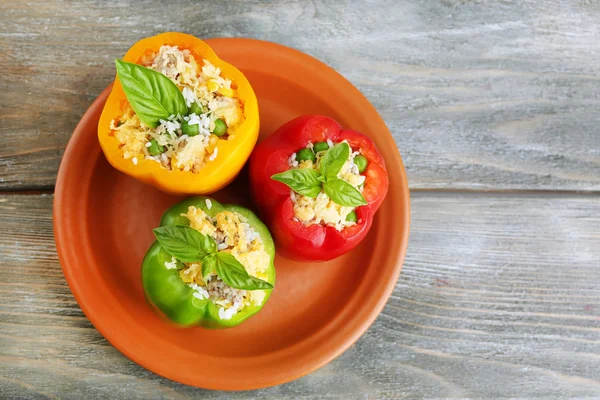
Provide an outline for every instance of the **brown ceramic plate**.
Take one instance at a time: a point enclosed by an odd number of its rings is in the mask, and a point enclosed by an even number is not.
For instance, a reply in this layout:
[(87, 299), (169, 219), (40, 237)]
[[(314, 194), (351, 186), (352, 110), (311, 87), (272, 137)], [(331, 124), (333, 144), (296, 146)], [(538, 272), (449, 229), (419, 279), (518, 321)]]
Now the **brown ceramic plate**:
[[(337, 120), (344, 126), (371, 136), (385, 158), (390, 179), (390, 190), (365, 241), (349, 254), (328, 263), (302, 264), (276, 256), (277, 284), (272, 296), (261, 312), (238, 327), (215, 331), (200, 328), (178, 329), (157, 316), (146, 301), (141, 284), (140, 267), (143, 256), (154, 239), (152, 233), (165, 209), (182, 199), (164, 194), (113, 169), (104, 158), (97, 140), (97, 123), (110, 88), (96, 99), (77, 126), (64, 154), (57, 180), (54, 205), (54, 224), (57, 249), (65, 277), (82, 310), (104, 337), (129, 358), (155, 373), (179, 382), (204, 388), (231, 390), (255, 389), (284, 383), (314, 371), (341, 354), (371, 325), (391, 294), (399, 275), (407, 244), (409, 224), (409, 194), (404, 169), (393, 138), (375, 109), (347, 80), (323, 63), (298, 51), (272, 43), (247, 39), (216, 39), (208, 41), (220, 57), (242, 70), (251, 82), (259, 100), (262, 139), (291, 118), (304, 114), (325, 114)], [(220, 201), (250, 205), (245, 170), (232, 184), (213, 196)]]

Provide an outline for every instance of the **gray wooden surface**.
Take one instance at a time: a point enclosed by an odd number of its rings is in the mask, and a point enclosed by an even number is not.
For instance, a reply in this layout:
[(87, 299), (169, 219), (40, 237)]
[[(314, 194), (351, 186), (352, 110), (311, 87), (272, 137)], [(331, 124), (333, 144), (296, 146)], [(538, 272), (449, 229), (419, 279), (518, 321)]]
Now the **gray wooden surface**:
[[(157, 1), (131, 2), (0, 2), (0, 191), (0, 272), (0, 398), (341, 398), (600, 398), (600, 3), (586, 0), (516, 1), (423, 0), (419, 1), (305, 1), (185, 2), (176, 7)], [(293, 46), (330, 64), (356, 85), (379, 110), (395, 137), (406, 166), (412, 191), (411, 239), (402, 275), (383, 313), (361, 339), (337, 360), (304, 378), (277, 387), (253, 392), (229, 393), (199, 390), (167, 381), (129, 361), (103, 339), (84, 316), (67, 287), (57, 259), (52, 232), (52, 191), (61, 155), (75, 125), (89, 104), (113, 78), (112, 61), (138, 39), (166, 30), (181, 30), (202, 37), (254, 37)]]
[(579, 0), (531, 1), (399, 0), (332, 2), (311, 1), (184, 2), (180, 7), (167, 6), (165, 2), (2, 2), (0, 16), (0, 91), (3, 120), (0, 129), (3, 145), (0, 162), (0, 188), (52, 189), (62, 152), (72, 131), (87, 106), (114, 78), (114, 59), (121, 56), (139, 38), (170, 30), (182, 30), (200, 37), (249, 37), (275, 41), (301, 50), (328, 63), (355, 84), (378, 109), (393, 132), (406, 165), (412, 188), (600, 190), (600, 152), (598, 134), (600, 122), (600, 2)]

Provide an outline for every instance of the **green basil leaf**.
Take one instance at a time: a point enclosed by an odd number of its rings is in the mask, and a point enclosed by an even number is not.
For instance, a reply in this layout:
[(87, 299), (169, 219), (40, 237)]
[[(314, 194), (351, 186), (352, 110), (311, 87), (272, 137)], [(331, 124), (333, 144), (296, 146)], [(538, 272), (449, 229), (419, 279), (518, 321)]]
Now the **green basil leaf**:
[(360, 191), (345, 181), (340, 179), (333, 179), (324, 184), (324, 191), (327, 196), (336, 203), (343, 206), (351, 207), (355, 207), (368, 204), (360, 192)]
[(320, 172), (314, 169), (304, 168), (306, 169), (291, 169), (281, 173), (273, 175), (271, 178), (285, 184), (299, 194), (314, 198), (321, 192), (322, 184), (319, 180)]
[(205, 235), (205, 248), (208, 253), (211, 254), (217, 253), (217, 245), (215, 240), (211, 237), (207, 235)]
[(166, 76), (158, 72), (133, 63), (126, 62), (119, 60), (115, 60), (118, 77), (129, 102), (141, 121), (151, 127), (157, 127), (160, 119), (166, 120), (172, 115), (186, 115), (188, 110), (183, 95), (176, 85)]
[(340, 143), (328, 149), (320, 162), (319, 169), (323, 175), (327, 180), (336, 179), (339, 172), (350, 156), (350, 146), (346, 143)]
[(219, 276), (226, 284), (234, 288), (248, 290), (265, 290), (272, 289), (273, 285), (270, 283), (249, 275), (244, 267), (232, 254), (223, 252), (216, 253), (216, 269)]
[(153, 230), (154, 234), (161, 245), (166, 251), (177, 259), (184, 262), (198, 262), (208, 255), (216, 251), (216, 245), (213, 239), (204, 235), (192, 228), (185, 226), (163, 226)]
[(216, 264), (217, 260), (215, 255), (207, 255), (202, 261), (202, 276), (204, 281), (206, 282), (206, 278), (210, 273), (215, 272), (216, 272)]

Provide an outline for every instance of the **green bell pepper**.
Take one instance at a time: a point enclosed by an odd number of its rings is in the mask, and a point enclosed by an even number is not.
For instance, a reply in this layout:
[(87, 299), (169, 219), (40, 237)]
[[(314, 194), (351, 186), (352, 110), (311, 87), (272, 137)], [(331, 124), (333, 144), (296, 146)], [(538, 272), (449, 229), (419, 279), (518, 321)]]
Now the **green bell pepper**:
[[(183, 326), (190, 326), (199, 325), (207, 328), (216, 329), (233, 327), (238, 325), (259, 311), (269, 298), (272, 290), (265, 290), (265, 298), (260, 306), (248, 305), (242, 309), (230, 319), (223, 320), (219, 316), (219, 306), (215, 304), (209, 299), (200, 299), (193, 296), (195, 291), (182, 280), (179, 275), (179, 270), (184, 264), (177, 260), (178, 267), (174, 269), (167, 269), (164, 262), (172, 262), (171, 256), (157, 240), (151, 246), (146, 254), (142, 264), (142, 284), (148, 300), (171, 320), (176, 323)], [(267, 277), (266, 281), (273, 285), (275, 281), (275, 273), (274, 264), (275, 248), (270, 232), (252, 211), (238, 205), (223, 205), (213, 199), (203, 196), (196, 196), (187, 199), (169, 208), (163, 215), (160, 222), (160, 226), (189, 226), (190, 222), (185, 215), (189, 206), (194, 206), (212, 217), (222, 211), (229, 211), (241, 215), (260, 237), (266, 252), (269, 256), (270, 262), (266, 271)], [(211, 208), (207, 208), (207, 199), (211, 201)]]

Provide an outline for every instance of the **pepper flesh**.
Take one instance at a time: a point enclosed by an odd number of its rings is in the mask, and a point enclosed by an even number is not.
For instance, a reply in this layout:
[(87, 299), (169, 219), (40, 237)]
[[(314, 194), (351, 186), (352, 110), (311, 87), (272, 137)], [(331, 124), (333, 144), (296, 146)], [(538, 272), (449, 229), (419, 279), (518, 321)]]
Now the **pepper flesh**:
[(168, 170), (153, 160), (139, 159), (137, 165), (122, 157), (118, 140), (111, 134), (110, 124), (113, 119), (120, 117), (127, 100), (118, 77), (115, 80), (114, 85), (105, 105), (98, 126), (98, 138), (103, 151), (110, 164), (118, 170), (143, 182), (152, 185), (165, 192), (175, 194), (210, 194), (229, 184), (238, 174), (250, 155), (258, 138), (259, 126), (258, 104), (256, 96), (246, 77), (235, 67), (220, 59), (206, 43), (192, 35), (170, 32), (143, 39), (132, 46), (122, 59), (128, 62), (139, 63), (144, 55), (158, 51), (162, 45), (177, 46), (181, 49), (188, 49), (199, 62), (205, 58), (221, 70), (223, 76), (231, 80), (236, 87), (237, 97), (242, 104), (244, 119), (240, 125), (228, 129), (229, 136), (228, 140), (218, 140), (218, 157), (204, 166), (197, 174), (188, 171)]
[[(374, 215), (380, 206), (387, 193), (389, 182), (384, 160), (370, 138), (358, 132), (343, 129), (336, 121), (328, 117), (316, 115), (308, 115), (291, 120), (257, 145), (250, 159), (250, 178), (252, 195), (260, 211), (260, 215), (270, 228), (276, 241), (278, 252), (288, 258), (300, 261), (324, 261), (333, 259), (351, 250), (362, 241), (370, 229)], [(369, 161), (364, 174), (366, 178), (362, 194), (368, 204), (355, 209), (358, 222), (339, 231), (334, 227), (317, 224), (306, 225), (294, 219), (293, 210), (293, 203), (290, 197), (290, 188), (282, 183), (271, 179), (272, 175), (291, 169), (288, 163), (290, 155), (306, 147), (310, 143), (325, 142), (329, 140), (336, 143), (346, 140), (354, 151), (358, 150)]]
[[(194, 290), (182, 281), (178, 273), (178, 269), (166, 269), (165, 262), (171, 262), (171, 255), (164, 250), (156, 240), (150, 247), (142, 263), (142, 283), (147, 299), (170, 320), (181, 326), (193, 326), (197, 325), (212, 329), (235, 327), (258, 312), (266, 303), (272, 291), (267, 289), (265, 297), (261, 306), (246, 306), (230, 319), (225, 320), (220, 318), (218, 313), (219, 307), (208, 299), (199, 299), (193, 296)], [(187, 199), (169, 208), (162, 216), (160, 226), (189, 226), (189, 220), (181, 214), (185, 214), (190, 206), (194, 206), (202, 210), (212, 217), (222, 211), (229, 211), (241, 214), (259, 235), (270, 260), (270, 264), (267, 269), (267, 282), (275, 284), (275, 271), (273, 262), (275, 253), (275, 248), (269, 231), (253, 212), (243, 207), (235, 205), (222, 205), (215, 200), (202, 196), (196, 196)], [(206, 204), (207, 198), (211, 203), (211, 209)]]

